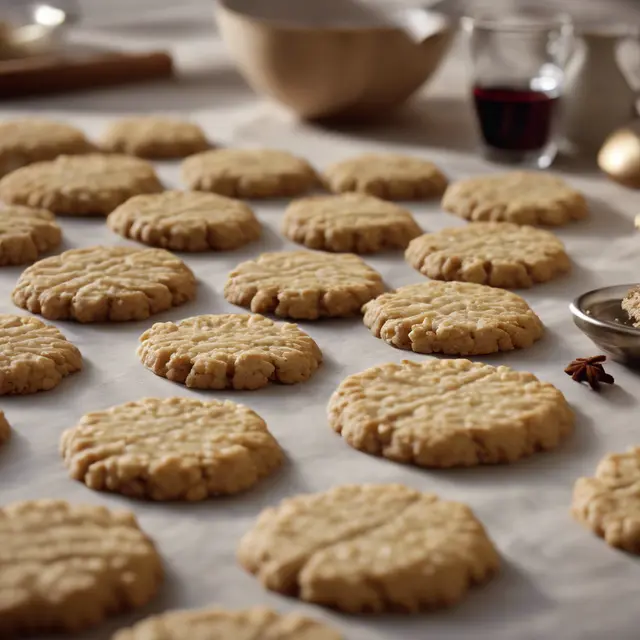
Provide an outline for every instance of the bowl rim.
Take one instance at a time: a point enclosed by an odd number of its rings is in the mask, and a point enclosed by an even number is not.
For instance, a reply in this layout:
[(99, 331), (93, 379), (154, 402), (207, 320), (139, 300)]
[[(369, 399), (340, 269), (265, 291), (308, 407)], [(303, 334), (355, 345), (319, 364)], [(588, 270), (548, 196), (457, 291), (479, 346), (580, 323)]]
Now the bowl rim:
[[(397, 26), (389, 25), (349, 26), (314, 26), (301, 24), (283, 19), (268, 18), (254, 15), (230, 6), (235, 0), (216, 0), (216, 12), (225, 12), (250, 23), (281, 30), (304, 34), (314, 33), (352, 35), (371, 33), (381, 34), (404, 33), (403, 29)], [(449, 24), (441, 29), (442, 33), (452, 33), (455, 29), (453, 24)], [(417, 7), (428, 13), (440, 15), (437, 11), (430, 11), (428, 7)]]
[[(585, 298), (594, 294), (607, 291), (608, 290), (626, 288), (627, 290), (638, 285), (636, 282), (631, 284), (627, 284), (611, 285), (594, 289), (583, 293), (578, 296), (570, 303), (569, 308), (574, 317), (594, 327), (627, 335), (629, 336), (640, 337), (640, 328), (636, 328), (625, 325), (617, 324), (610, 321), (598, 319), (585, 313), (583, 303)], [(612, 298), (617, 300), (617, 296)]]

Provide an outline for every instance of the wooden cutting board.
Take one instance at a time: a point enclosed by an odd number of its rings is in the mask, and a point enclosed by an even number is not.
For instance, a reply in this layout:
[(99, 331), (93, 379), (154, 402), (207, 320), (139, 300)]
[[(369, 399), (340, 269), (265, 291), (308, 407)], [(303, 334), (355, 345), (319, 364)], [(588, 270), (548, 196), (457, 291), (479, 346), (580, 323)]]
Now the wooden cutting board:
[(18, 59), (0, 60), (0, 100), (8, 100), (20, 97), (61, 93), (104, 87), (121, 85), (172, 77), (174, 73), (173, 60), (168, 52), (160, 51), (138, 53), (126, 52), (100, 52), (76, 54), (38, 56)]

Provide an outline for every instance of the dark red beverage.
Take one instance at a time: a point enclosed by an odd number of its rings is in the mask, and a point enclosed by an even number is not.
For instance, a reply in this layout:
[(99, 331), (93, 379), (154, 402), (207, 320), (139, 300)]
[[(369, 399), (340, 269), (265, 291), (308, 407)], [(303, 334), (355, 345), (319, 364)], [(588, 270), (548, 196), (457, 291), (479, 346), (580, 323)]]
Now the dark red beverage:
[(472, 91), (483, 137), (487, 145), (499, 150), (524, 152), (542, 150), (551, 138), (559, 100), (557, 95), (525, 88), (514, 88), (503, 86), (476, 87)]

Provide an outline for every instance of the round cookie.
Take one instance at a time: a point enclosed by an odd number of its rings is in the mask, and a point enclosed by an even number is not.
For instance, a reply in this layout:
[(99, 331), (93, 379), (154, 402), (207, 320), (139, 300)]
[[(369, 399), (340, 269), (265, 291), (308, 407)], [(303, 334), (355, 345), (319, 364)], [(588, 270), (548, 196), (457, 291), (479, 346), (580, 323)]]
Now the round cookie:
[(105, 216), (131, 197), (142, 193), (154, 193), (162, 191), (162, 186), (152, 166), (144, 160), (122, 155), (89, 154), (81, 156), (60, 156), (50, 162), (40, 162), (18, 169), (0, 180), (0, 198), (6, 203), (48, 209), (59, 215), (91, 216)]
[(321, 317), (344, 317), (358, 314), (363, 304), (383, 292), (384, 288), (381, 276), (360, 258), (352, 254), (336, 255), (306, 251), (262, 253), (257, 259), (241, 263), (230, 273), (224, 291), (225, 298), (230, 302), (250, 309), (255, 313), (273, 313), (278, 316), (299, 319), (315, 320)]
[(473, 221), (502, 221), (520, 224), (536, 224), (555, 226), (582, 219), (588, 215), (587, 203), (583, 195), (569, 186), (560, 178), (544, 172), (516, 171), (461, 180), (449, 186), (444, 194), (442, 205), (445, 210), (458, 216)]
[(636, 554), (640, 554), (640, 447), (633, 447), (624, 453), (606, 455), (597, 467), (595, 477), (584, 477), (577, 480), (574, 487), (572, 509), (574, 517), (597, 535), (605, 539), (609, 545)]
[(266, 588), (285, 594), (297, 594), (300, 599), (354, 613), (397, 611), (410, 612), (452, 605), (461, 600), (472, 585), (485, 581), (499, 568), (499, 557), (483, 527), (466, 505), (441, 500), (433, 494), (420, 492), (398, 484), (337, 486), (323, 493), (296, 496), (262, 512), (254, 526), (240, 541), (238, 559), (245, 569), (256, 575)]
[(98, 491), (110, 491), (137, 498), (156, 500), (202, 500), (210, 496), (234, 494), (249, 488), (280, 466), (284, 457), (278, 443), (268, 430), (263, 419), (247, 407), (228, 401), (206, 401), (177, 397), (164, 399), (147, 398), (85, 415), (77, 426), (67, 430), (62, 434), (60, 450), (71, 477)]
[(206, 609), (175, 611), (150, 617), (127, 629), (119, 630), (111, 640), (295, 640), (343, 640), (343, 636), (335, 630), (317, 621), (294, 614), (281, 615), (265, 607), (254, 607), (250, 609), (232, 611), (216, 607)]
[(196, 292), (196, 279), (189, 267), (173, 254), (161, 249), (139, 249), (128, 247), (97, 247), (69, 250), (59, 255), (41, 260), (26, 269), (20, 277), (12, 295), (13, 302), (18, 306), (53, 320), (70, 319), (85, 323), (91, 322), (143, 320), (152, 315), (194, 299)]
[(11, 433), (11, 428), (2, 410), (0, 410), (0, 445), (4, 444), (4, 443), (10, 439)]
[(315, 171), (307, 161), (284, 151), (264, 149), (215, 149), (191, 156), (184, 161), (182, 167), (183, 180), (191, 189), (216, 193), (226, 196), (242, 198), (268, 198), (294, 196), (308, 191), (318, 185), (318, 178)]
[(111, 124), (104, 133), (101, 146), (107, 151), (115, 153), (121, 153), (151, 159), (167, 159), (182, 158), (208, 149), (210, 146), (201, 127), (193, 123), (176, 119), (159, 116), (139, 116), (121, 119)]
[(0, 509), (0, 593), (4, 594), (0, 611), (0, 636), (6, 638), (14, 635), (65, 631), (77, 632), (98, 624), (107, 616), (143, 606), (154, 597), (164, 577), (161, 560), (152, 542), (140, 529), (134, 515), (127, 511), (111, 511), (101, 506), (75, 505), (59, 500), (36, 500), (11, 504)]
[(510, 463), (539, 451), (554, 449), (572, 430), (574, 422), (573, 412), (560, 391), (550, 384), (540, 382), (533, 374), (464, 360), (434, 359), (421, 363), (408, 361), (377, 366), (347, 377), (332, 395), (328, 408), (329, 424), (353, 448), (399, 462), (439, 468), (485, 464)]
[(82, 358), (78, 349), (64, 337), (58, 329), (35, 318), (5, 314), (0, 314), (0, 395), (15, 395), (30, 394), (40, 391), (49, 390), (57, 386), (63, 378), (82, 369)]
[(177, 251), (187, 251), (230, 250), (235, 249), (259, 238), (261, 233), (261, 226), (253, 212), (247, 205), (240, 201), (213, 194), (198, 192), (165, 191), (159, 194), (142, 195), (133, 197), (113, 211), (107, 218), (107, 225), (112, 231), (145, 244)]
[(357, 192), (371, 195), (387, 200), (423, 200), (442, 195), (447, 185), (447, 178), (435, 164), (421, 158), (396, 154), (368, 153), (330, 165), (324, 172), (324, 182), (333, 193)]
[(543, 335), (545, 327), (524, 299), (513, 293), (504, 290), (476, 284), (455, 282), (425, 282), (401, 287), (390, 293), (385, 293), (363, 306), (364, 323), (375, 336), (396, 347), (426, 354), (437, 353), (452, 355), (478, 355), (529, 347)]
[(621, 305), (622, 309), (627, 312), (635, 327), (640, 327), (640, 286), (635, 286), (630, 289), (622, 300)]
[(406, 261), (425, 276), (439, 280), (471, 282), (506, 288), (530, 287), (534, 284), (548, 281), (570, 270), (571, 264), (561, 241), (552, 233), (529, 226), (495, 222), (482, 223), (478, 222), (462, 227), (445, 229), (435, 233), (425, 234), (411, 241), (405, 253)]
[(38, 258), (39, 254), (52, 250), (60, 244), (62, 237), (61, 229), (56, 222), (54, 214), (46, 210), (15, 206), (0, 209), (0, 266), (18, 265), (34, 261)]
[(412, 239), (420, 235), (422, 231), (410, 212), (396, 205), (368, 195), (353, 193), (334, 196), (317, 196), (294, 201), (286, 209), (282, 227), (283, 234), (293, 241), (313, 249), (337, 252), (370, 253), (391, 249), (405, 248)]
[(51, 160), (60, 155), (86, 154), (94, 150), (94, 146), (88, 141), (82, 131), (63, 123), (41, 119), (32, 119), (26, 118), (8, 121), (0, 123), (0, 177), (28, 164), (41, 161)]
[(307, 381), (322, 362), (322, 353), (313, 339), (292, 323), (276, 323), (260, 315), (240, 314), (217, 315), (203, 315), (185, 319), (177, 323), (156, 323), (140, 337), (140, 345), (137, 352), (143, 364), (157, 375), (195, 389), (258, 389), (272, 381), (287, 384)]

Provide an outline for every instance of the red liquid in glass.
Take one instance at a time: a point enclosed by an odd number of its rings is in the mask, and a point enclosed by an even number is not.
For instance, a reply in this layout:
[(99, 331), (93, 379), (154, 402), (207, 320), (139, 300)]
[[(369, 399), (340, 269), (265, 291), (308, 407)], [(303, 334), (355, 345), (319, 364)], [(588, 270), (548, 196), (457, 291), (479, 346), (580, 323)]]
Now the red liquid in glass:
[(483, 137), (488, 146), (503, 150), (516, 151), (535, 151), (544, 148), (551, 137), (555, 115), (559, 101), (558, 96), (540, 91), (536, 91), (525, 88), (514, 88), (499, 86), (492, 87), (474, 87), (473, 95)]

